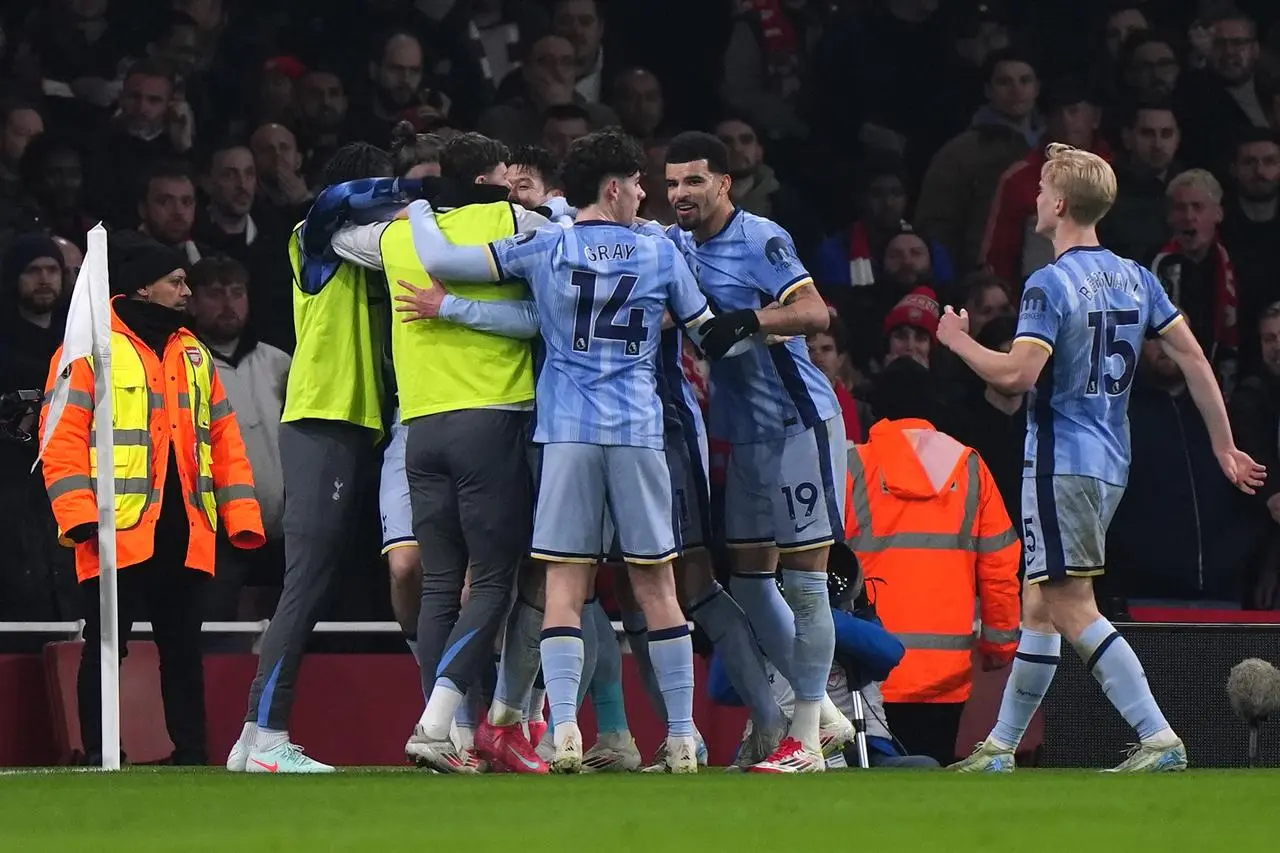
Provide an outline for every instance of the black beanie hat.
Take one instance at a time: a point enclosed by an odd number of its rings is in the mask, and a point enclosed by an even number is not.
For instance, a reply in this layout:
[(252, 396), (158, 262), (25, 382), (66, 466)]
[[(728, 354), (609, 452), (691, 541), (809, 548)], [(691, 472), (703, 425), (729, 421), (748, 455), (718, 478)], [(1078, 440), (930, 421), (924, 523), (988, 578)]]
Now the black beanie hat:
[(33, 261), (46, 257), (54, 259), (60, 268), (65, 271), (64, 258), (61, 250), (53, 239), (41, 233), (19, 235), (10, 244), (0, 261), (0, 293), (11, 294), (15, 292), (18, 278)]
[(138, 289), (149, 285), (167, 276), (175, 270), (188, 267), (188, 258), (183, 252), (164, 245), (146, 235), (133, 231), (122, 231), (110, 235), (108, 250), (108, 265), (111, 294), (131, 295)]
[(870, 402), (875, 417), (893, 420), (915, 418), (927, 420), (937, 426), (936, 419), (939, 413), (939, 403), (934, 375), (930, 370), (909, 357), (899, 357), (889, 364), (875, 377)]

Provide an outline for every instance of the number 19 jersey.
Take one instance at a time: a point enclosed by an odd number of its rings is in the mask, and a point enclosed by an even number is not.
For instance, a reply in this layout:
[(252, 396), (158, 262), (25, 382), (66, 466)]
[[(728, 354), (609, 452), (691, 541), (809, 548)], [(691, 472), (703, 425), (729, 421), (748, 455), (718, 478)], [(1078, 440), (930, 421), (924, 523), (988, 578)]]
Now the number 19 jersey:
[(1183, 318), (1155, 276), (1136, 262), (1119, 257), (1102, 247), (1074, 247), (1029, 277), (1022, 297), (1015, 341), (1031, 341), (1047, 349), (1052, 356), (1029, 396), (1024, 476), (1076, 475), (1095, 478), (1120, 487), (1126, 486), (1130, 460), (1130, 443), (1127, 413), (1128, 399), (1145, 338), (1158, 337)]
[(657, 391), (658, 352), (663, 315), (668, 308), (674, 320), (685, 326), (711, 317), (708, 305), (682, 255), (669, 240), (610, 222), (578, 222), (572, 228), (549, 227), (489, 244), (500, 277), (527, 280), (537, 305), (545, 355), (535, 388), (537, 412), (534, 441), (538, 443), (576, 443), (664, 449), (663, 406)]

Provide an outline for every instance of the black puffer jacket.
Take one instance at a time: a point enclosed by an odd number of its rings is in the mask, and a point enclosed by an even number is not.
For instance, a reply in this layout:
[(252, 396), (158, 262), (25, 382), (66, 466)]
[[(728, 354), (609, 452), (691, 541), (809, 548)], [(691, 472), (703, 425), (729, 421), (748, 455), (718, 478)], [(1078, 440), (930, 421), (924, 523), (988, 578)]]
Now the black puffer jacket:
[(1132, 461), (1127, 489), (1110, 527), (1107, 545), (1109, 571), (1100, 585), (1108, 594), (1134, 598), (1241, 601), (1251, 559), (1259, 551), (1267, 527), (1256, 511), (1250, 511), (1249, 500), (1229, 483), (1219, 467), (1198, 409), (1184, 388), (1172, 393), (1143, 380), (1141, 373), (1134, 387), (1129, 409)]

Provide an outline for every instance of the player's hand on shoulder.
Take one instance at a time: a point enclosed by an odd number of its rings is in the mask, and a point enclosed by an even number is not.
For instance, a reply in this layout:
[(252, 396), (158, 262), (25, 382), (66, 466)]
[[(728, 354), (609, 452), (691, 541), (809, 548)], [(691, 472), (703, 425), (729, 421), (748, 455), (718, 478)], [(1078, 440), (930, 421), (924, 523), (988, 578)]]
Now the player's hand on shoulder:
[(938, 341), (949, 348), (962, 337), (969, 337), (969, 318), (967, 312), (963, 307), (957, 314), (951, 305), (947, 305), (940, 318), (937, 333)]
[(547, 211), (545, 215), (547, 219), (554, 221), (562, 217), (576, 218), (578, 212), (576, 208), (572, 207), (563, 196), (551, 196), (544, 200), (540, 208)]
[(1219, 463), (1225, 475), (1238, 489), (1247, 494), (1255, 494), (1257, 489), (1264, 484), (1267, 474), (1266, 468), (1239, 449), (1232, 447), (1216, 453)]

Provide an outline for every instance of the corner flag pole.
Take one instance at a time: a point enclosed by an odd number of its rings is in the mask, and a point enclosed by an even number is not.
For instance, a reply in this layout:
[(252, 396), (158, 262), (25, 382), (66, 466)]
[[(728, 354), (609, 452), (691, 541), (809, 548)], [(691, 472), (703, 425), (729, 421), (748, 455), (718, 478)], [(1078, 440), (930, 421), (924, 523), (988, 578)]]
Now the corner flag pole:
[[(57, 379), (50, 395), (41, 440), (40, 457), (68, 402), (72, 362), (91, 357), (94, 374), (94, 444), (92, 450), (96, 457), (96, 501), (98, 509), (98, 541), (100, 586), (102, 734), (103, 770), (120, 770), (120, 706), (118, 613), (113, 418), (111, 367), (110, 289), (108, 280), (107, 233), (101, 222), (87, 233), (87, 251), (71, 298)], [(81, 720), (82, 730), (88, 721)]]
[(104, 771), (121, 769), (120, 715), (119, 642), (114, 457), (110, 306), (107, 259), (107, 233), (100, 223), (88, 235), (88, 256), (97, 255), (97, 263), (91, 265), (87, 256), (84, 265), (90, 274), (87, 282), (92, 310), (92, 348), (94, 356), (95, 437), (98, 476), (96, 486), (98, 518), (99, 577), (100, 581), (102, 751)]

